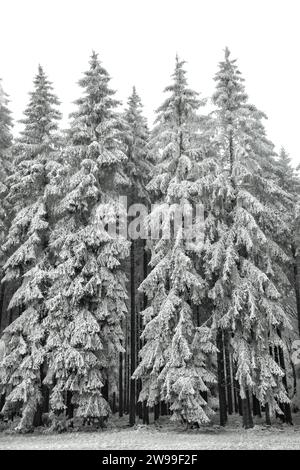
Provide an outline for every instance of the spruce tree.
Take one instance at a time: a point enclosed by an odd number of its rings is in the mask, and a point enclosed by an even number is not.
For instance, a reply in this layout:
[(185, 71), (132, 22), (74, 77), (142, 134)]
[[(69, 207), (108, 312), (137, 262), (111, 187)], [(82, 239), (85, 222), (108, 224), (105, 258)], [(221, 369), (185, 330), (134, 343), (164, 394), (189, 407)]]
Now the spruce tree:
[(61, 415), (65, 408), (68, 395), (74, 410), (74, 415), (86, 423), (97, 422), (102, 426), (110, 411), (107, 399), (108, 379), (111, 387), (115, 387), (119, 354), (123, 349), (121, 343), (123, 339), (121, 323), (126, 311), (126, 277), (120, 264), (128, 255), (128, 241), (120, 234), (111, 234), (107, 227), (117, 222), (120, 213), (116, 192), (129, 183), (123, 171), (126, 156), (123, 151), (122, 133), (124, 129), (123, 122), (116, 109), (119, 103), (114, 97), (114, 92), (109, 86), (110, 77), (98, 59), (97, 54), (93, 53), (90, 60), (90, 66), (78, 83), (84, 94), (76, 101), (77, 109), (72, 115), (68, 146), (64, 151), (67, 176), (63, 181), (62, 196), (56, 211), (58, 220), (50, 240), (51, 251), (56, 264), (51, 275), (53, 282), (47, 302), (48, 316), (45, 322), (49, 368), (45, 382), (51, 387), (50, 406), (53, 416)]
[[(147, 151), (147, 142), (149, 133), (146, 120), (142, 113), (143, 106), (140, 98), (134, 86), (132, 93), (128, 100), (127, 107), (124, 114), (124, 119), (127, 126), (126, 131), (124, 134), (126, 149), (127, 160), (125, 170), (130, 181), (130, 186), (128, 189), (128, 206), (135, 204), (145, 204), (149, 203), (149, 196), (146, 190), (146, 185), (149, 180), (151, 167)], [(139, 349), (139, 334), (140, 318), (138, 292), (137, 293), (138, 284), (143, 275), (143, 267), (142, 263), (138, 263), (138, 259), (143, 255), (144, 245), (144, 240), (140, 239), (131, 239), (130, 256), (130, 274), (129, 278), (130, 290), (129, 294), (130, 302), (130, 362), (131, 376), (134, 372), (137, 364), (137, 356)], [(137, 391), (137, 385), (135, 380), (131, 378), (130, 385), (130, 400), (129, 421), (132, 426), (135, 422)], [(140, 235), (142, 238), (142, 231)]]
[(8, 104), (8, 99), (6, 93), (3, 91), (0, 80), (0, 199), (0, 240), (2, 243), (4, 234), (5, 226), (5, 211), (3, 205), (3, 200), (5, 193), (7, 189), (5, 183), (6, 177), (8, 176), (11, 165), (11, 157), (8, 152), (11, 146), (12, 142), (12, 133), (11, 135), (12, 121), (11, 114), (7, 106)]
[(209, 231), (206, 245), (207, 273), (213, 284), (209, 295), (213, 299), (215, 307), (214, 315), (215, 325), (230, 333), (234, 360), (236, 364), (236, 378), (239, 384), (240, 392), (247, 414), (244, 418), (244, 424), (247, 428), (252, 425), (249, 407), (249, 394), (253, 393), (262, 405), (268, 405), (270, 413), (281, 412), (278, 403), (289, 401), (282, 380), (284, 373), (273, 357), (272, 351), (275, 346), (285, 347), (278, 331), (290, 326), (286, 313), (282, 307), (278, 268), (288, 257), (272, 237), (281, 223), (280, 214), (276, 208), (284, 194), (274, 179), (274, 148), (267, 138), (263, 124), (264, 114), (249, 104), (242, 77), (235, 60), (230, 59), (230, 51), (225, 49), (225, 58), (220, 64), (215, 78), (216, 90), (213, 96), (213, 103), (216, 108), (212, 116), (213, 144), (215, 155), (216, 174), (210, 190), (211, 198), (210, 216), (206, 220)]
[[(11, 131), (12, 125), (12, 121), (11, 114), (7, 106), (8, 104), (8, 100), (7, 96), (3, 90), (0, 82), (0, 266), (2, 267), (4, 260), (2, 249), (2, 244), (4, 240), (8, 224), (8, 220), (9, 216), (7, 208), (5, 205), (5, 196), (7, 192), (6, 179), (10, 173), (12, 165), (11, 151), (12, 137)], [(0, 329), (1, 329), (3, 313), (4, 287), (2, 284), (0, 287)]]
[(11, 210), (13, 217), (3, 248), (8, 257), (3, 268), (4, 274), (2, 282), (14, 281), (18, 287), (10, 301), (8, 309), (19, 308), (20, 315), (4, 330), (2, 338), (6, 347), (6, 354), (1, 364), (0, 373), (1, 384), (6, 395), (6, 400), (2, 413), (7, 414), (13, 411), (19, 411), (22, 417), (18, 426), (19, 430), (31, 428), (35, 414), (42, 399), (41, 389), (42, 371), (45, 355), (44, 343), (46, 334), (41, 324), (46, 314), (44, 301), (47, 294), (48, 282), (48, 270), (47, 247), (49, 235), (49, 217), (47, 205), (47, 190), (49, 183), (49, 173), (58, 145), (58, 121), (61, 117), (56, 107), (59, 103), (41, 66), (39, 66), (34, 82), (34, 90), (30, 94), (30, 101), (24, 113), (25, 117), (22, 121), (24, 127), (14, 147), (14, 170), (7, 180), (8, 193), (5, 199)]
[[(276, 168), (275, 168), (278, 185), (285, 191), (286, 195), (282, 205), (281, 216), (282, 223), (279, 229), (277, 236), (282, 246), (285, 250), (291, 261), (283, 269), (290, 282), (285, 294), (287, 305), (293, 306), (296, 297), (296, 307), (298, 322), (298, 330), (300, 333), (300, 295), (299, 276), (300, 264), (297, 253), (297, 248), (295, 243), (298, 223), (297, 216), (297, 201), (300, 195), (300, 178), (297, 172), (292, 165), (291, 158), (283, 147), (278, 156)], [(294, 295), (291, 295), (291, 285), (294, 290)]]
[[(141, 289), (148, 297), (149, 305), (143, 313), (145, 326), (142, 337), (146, 340), (141, 352), (141, 361), (135, 373), (135, 377), (142, 378), (143, 386), (140, 397), (142, 400), (146, 399), (149, 406), (153, 406), (161, 400), (169, 401), (173, 419), (180, 419), (187, 423), (203, 423), (209, 420), (208, 415), (211, 411), (201, 392), (208, 391), (207, 384), (213, 381), (215, 377), (206, 369), (206, 356), (215, 350), (210, 340), (210, 332), (208, 328), (195, 326), (193, 311), (193, 305), (199, 305), (205, 293), (205, 282), (196, 268), (197, 258), (199, 251), (183, 236), (182, 226), (169, 238), (162, 237), (153, 241), (151, 263), (152, 270), (142, 284)], [(172, 84), (165, 89), (169, 96), (157, 111), (156, 125), (153, 130), (150, 143), (157, 166), (154, 175), (147, 188), (154, 193), (157, 209), (153, 211), (150, 218), (152, 225), (157, 223), (156, 216), (164, 203), (169, 204), (165, 216), (172, 221), (172, 204), (177, 204), (184, 212), (184, 204), (193, 202), (190, 192), (193, 187), (197, 162), (201, 152), (198, 137), (199, 125), (198, 108), (202, 103), (195, 92), (188, 87), (183, 62), (177, 58)]]
[(124, 113), (124, 118), (126, 125), (126, 129), (124, 133), (124, 137), (126, 148), (127, 161), (125, 167), (126, 174), (127, 174), (130, 181), (130, 195), (131, 203), (145, 201), (149, 200), (149, 195), (146, 186), (149, 180), (151, 169), (152, 171), (151, 161), (147, 147), (147, 143), (149, 138), (149, 132), (146, 119), (143, 115), (143, 107), (141, 99), (137, 93), (135, 87), (133, 87), (132, 93), (128, 99), (127, 107)]

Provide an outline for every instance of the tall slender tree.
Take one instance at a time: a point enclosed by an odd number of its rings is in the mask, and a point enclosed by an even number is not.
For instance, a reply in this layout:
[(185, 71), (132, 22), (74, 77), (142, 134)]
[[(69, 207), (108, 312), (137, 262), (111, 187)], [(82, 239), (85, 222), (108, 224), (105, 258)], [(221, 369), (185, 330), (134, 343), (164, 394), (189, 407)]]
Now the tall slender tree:
[[(206, 369), (206, 355), (212, 352), (214, 348), (211, 342), (209, 329), (196, 326), (193, 319), (193, 304), (200, 304), (205, 292), (205, 282), (195, 267), (198, 250), (189, 244), (183, 233), (181, 223), (177, 232), (168, 237), (163, 236), (153, 243), (151, 262), (152, 270), (140, 287), (147, 294), (149, 305), (143, 313), (145, 322), (143, 337), (146, 341), (141, 353), (141, 361), (135, 373), (135, 377), (142, 378), (143, 384), (141, 399), (147, 399), (148, 405), (152, 406), (158, 403), (160, 399), (171, 402), (170, 409), (173, 413), (173, 419), (180, 419), (188, 423), (208, 421), (209, 406), (200, 393), (207, 391), (207, 384), (214, 380), (213, 375)], [(169, 96), (157, 111), (158, 114), (150, 143), (157, 161), (157, 171), (147, 187), (155, 194), (158, 207), (151, 215), (152, 227), (157, 225), (157, 214), (161, 212), (164, 202), (168, 205), (164, 215), (168, 224), (172, 218), (173, 204), (183, 211), (186, 203), (191, 202), (190, 192), (193, 180), (197, 157), (200, 153), (198, 140), (199, 122), (197, 111), (201, 103), (196, 92), (188, 88), (184, 63), (177, 58), (172, 84), (165, 89)]]
[(73, 113), (68, 145), (65, 151), (68, 166), (68, 176), (63, 182), (64, 188), (62, 198), (57, 206), (58, 221), (50, 241), (52, 253), (56, 261), (52, 276), (53, 283), (47, 302), (49, 314), (45, 322), (49, 367), (46, 382), (51, 388), (50, 405), (53, 416), (60, 415), (66, 408), (66, 394), (72, 395), (71, 402), (74, 406), (74, 415), (86, 422), (95, 421), (102, 425), (109, 414), (108, 395), (108, 379), (113, 385), (117, 379), (119, 353), (123, 351), (121, 322), (126, 311), (126, 278), (120, 264), (128, 255), (129, 244), (121, 233), (110, 231), (116, 224), (120, 211), (116, 192), (129, 182), (122, 169), (126, 158), (121, 137), (123, 122), (117, 111), (118, 102), (114, 97), (114, 92), (109, 86), (110, 77), (99, 61), (97, 54), (93, 53), (90, 60), (90, 66), (78, 83), (84, 93), (77, 101), (77, 110)]
[[(5, 196), (7, 192), (6, 179), (11, 171), (12, 163), (11, 152), (10, 152), (12, 141), (12, 136), (11, 132), (12, 126), (12, 121), (11, 114), (8, 108), (8, 98), (1, 85), (1, 80), (0, 83), (0, 246), (1, 247), (4, 240), (8, 224), (8, 212), (6, 207), (5, 209)], [(0, 332), (2, 326), (4, 291), (4, 285), (1, 283), (0, 290)], [(0, 266), (2, 268), (4, 261), (3, 252), (0, 248)], [(2, 269), (1, 270), (1, 277), (2, 275)]]
[[(286, 195), (281, 212), (281, 218), (283, 223), (278, 232), (277, 236), (281, 245), (285, 250), (292, 262), (283, 267), (283, 269), (289, 279), (290, 283), (285, 293), (285, 301), (289, 306), (293, 298), (292, 304), (296, 298), (296, 307), (298, 322), (298, 330), (300, 334), (300, 293), (299, 276), (300, 262), (298, 256), (295, 242), (298, 222), (296, 213), (297, 201), (300, 196), (300, 178), (296, 171), (292, 165), (291, 159), (285, 149), (282, 147), (277, 160), (276, 175), (279, 186), (285, 191)], [(294, 296), (291, 295), (291, 285), (294, 291)]]
[(0, 241), (2, 242), (4, 237), (5, 223), (5, 210), (3, 206), (3, 198), (5, 194), (7, 189), (5, 183), (6, 178), (10, 172), (12, 163), (11, 156), (8, 152), (11, 146), (12, 142), (12, 133), (11, 135), (12, 121), (11, 114), (8, 108), (8, 98), (1, 85), (1, 80), (0, 83), (0, 198), (1, 196), (0, 205)]
[(4, 252), (8, 254), (8, 258), (3, 268), (5, 274), (1, 282), (14, 281), (20, 285), (10, 301), (9, 308), (19, 307), (20, 315), (4, 331), (2, 339), (5, 343), (6, 351), (0, 370), (0, 380), (7, 397), (2, 413), (8, 413), (12, 410), (20, 410), (22, 415), (18, 429), (30, 428), (35, 414), (42, 399), (42, 371), (45, 355), (45, 332), (41, 324), (46, 314), (44, 302), (48, 286), (48, 265), (47, 250), (49, 235), (49, 215), (47, 205), (47, 188), (49, 184), (49, 173), (52, 162), (58, 148), (58, 121), (61, 115), (57, 109), (59, 103), (41, 66), (39, 66), (34, 82), (34, 89), (30, 96), (29, 104), (24, 112), (25, 117), (22, 121), (24, 128), (14, 147), (15, 159), (14, 171), (7, 179), (8, 193), (5, 201), (11, 208), (13, 219), (3, 247)]
[(240, 394), (243, 401), (244, 426), (249, 427), (253, 425), (249, 408), (249, 395), (252, 391), (261, 404), (269, 406), (270, 413), (281, 412), (277, 402), (289, 402), (282, 380), (284, 373), (270, 353), (270, 349), (278, 345), (285, 347), (277, 331), (291, 325), (281, 304), (281, 294), (278, 282), (277, 265), (286, 258), (286, 254), (272, 238), (272, 233), (280, 224), (280, 215), (275, 208), (283, 193), (274, 180), (274, 147), (267, 139), (262, 121), (265, 115), (248, 102), (242, 77), (235, 60), (230, 59), (230, 51), (225, 49), (225, 59), (220, 63), (216, 78), (216, 91), (213, 97), (215, 108), (212, 123), (216, 156), (217, 174), (211, 186), (211, 213), (207, 221), (210, 225), (210, 241), (207, 245), (207, 272), (214, 284), (209, 294), (215, 304), (215, 325), (232, 333), (231, 345), (236, 366), (236, 378), (239, 382)]
[[(142, 102), (136, 91), (134, 86), (132, 93), (128, 100), (127, 108), (124, 114), (124, 116), (127, 127), (125, 134), (125, 140), (127, 160), (125, 169), (130, 181), (130, 186), (128, 190), (128, 205), (139, 204), (147, 204), (149, 200), (148, 192), (146, 190), (146, 185), (149, 179), (151, 167), (147, 152), (147, 142), (149, 135), (146, 118), (142, 115)], [(129, 278), (130, 288), (130, 316), (131, 320), (130, 325), (130, 369), (132, 376), (137, 366), (137, 353), (139, 349), (139, 341), (137, 341), (137, 334), (140, 318), (139, 306), (137, 289), (140, 276), (137, 260), (137, 258), (143, 249), (143, 239), (131, 239), (130, 258), (130, 274)], [(130, 385), (130, 399), (129, 420), (131, 426), (135, 423), (137, 394), (136, 381), (131, 378)]]

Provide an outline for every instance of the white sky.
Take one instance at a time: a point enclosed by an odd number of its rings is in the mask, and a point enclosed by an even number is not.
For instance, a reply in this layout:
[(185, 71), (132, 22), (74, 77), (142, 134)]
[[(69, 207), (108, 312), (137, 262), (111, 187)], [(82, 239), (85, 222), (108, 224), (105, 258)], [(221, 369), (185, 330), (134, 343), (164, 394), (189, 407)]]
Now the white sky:
[(145, 114), (152, 123), (153, 111), (162, 103), (164, 87), (169, 84), (176, 52), (187, 62), (189, 85), (206, 96), (210, 96), (215, 88), (213, 78), (226, 45), (231, 49), (233, 57), (238, 58), (240, 69), (246, 81), (246, 88), (252, 102), (268, 115), (267, 128), (269, 136), (278, 149), (283, 144), (296, 164), (300, 162), (299, 139), (300, 83), (299, 51), (300, 41), (300, 0), (34, 0), (0, 0), (0, 75), (4, 89), (10, 96), (14, 120), (20, 119), (27, 102), (38, 63), (43, 65), (62, 103), (63, 125), (67, 126), (67, 116), (73, 107), (72, 103), (79, 95), (77, 82), (87, 65), (92, 48), (96, 51), (112, 78), (111, 86), (117, 90), (117, 97), (125, 103), (134, 84), (145, 105)]

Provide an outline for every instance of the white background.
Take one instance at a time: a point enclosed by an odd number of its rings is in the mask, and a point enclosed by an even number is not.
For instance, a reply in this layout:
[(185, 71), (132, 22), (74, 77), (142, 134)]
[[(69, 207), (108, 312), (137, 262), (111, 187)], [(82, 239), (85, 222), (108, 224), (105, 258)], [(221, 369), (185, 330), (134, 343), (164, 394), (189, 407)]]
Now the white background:
[(300, 49), (299, 0), (85, 0), (0, 0), (0, 75), (4, 89), (10, 96), (10, 106), (15, 120), (22, 118), (22, 112), (28, 101), (28, 93), (32, 88), (32, 80), (37, 70), (38, 63), (42, 64), (50, 78), (61, 101), (64, 116), (63, 125), (67, 127), (67, 117), (80, 93), (76, 84), (82, 73), (88, 66), (88, 62), (92, 49), (96, 51), (112, 78), (111, 84), (117, 91), (117, 97), (125, 103), (134, 84), (145, 105), (145, 113), (151, 124), (154, 117), (154, 110), (162, 103), (164, 87), (169, 84), (176, 53), (187, 62), (189, 84), (205, 97), (211, 95), (214, 89), (213, 77), (226, 45), (231, 49), (233, 57), (237, 58), (242, 73), (246, 80), (246, 89), (253, 103), (270, 117), (266, 124), (269, 136), (278, 149), (283, 144), (296, 164), (300, 163), (299, 143), (300, 78), (299, 67)]

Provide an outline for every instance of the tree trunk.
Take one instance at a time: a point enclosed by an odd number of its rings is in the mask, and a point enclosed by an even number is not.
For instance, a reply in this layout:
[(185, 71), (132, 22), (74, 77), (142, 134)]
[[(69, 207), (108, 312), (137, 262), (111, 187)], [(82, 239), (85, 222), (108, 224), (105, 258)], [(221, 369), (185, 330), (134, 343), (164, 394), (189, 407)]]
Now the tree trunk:
[(67, 412), (67, 416), (69, 419), (73, 418), (74, 414), (74, 406), (72, 402), (72, 393), (71, 391), (67, 391), (66, 400)]
[(109, 398), (109, 383), (108, 378), (107, 378), (104, 385), (102, 389), (102, 395), (104, 399), (108, 402)]
[(130, 304), (131, 305), (130, 312), (131, 321), (130, 324), (130, 388), (130, 400), (129, 423), (131, 427), (135, 424), (136, 414), (136, 381), (132, 377), (135, 371), (136, 367), (136, 317), (135, 294), (135, 244), (133, 239), (131, 243), (130, 258), (130, 297), (131, 295)]
[(231, 415), (233, 414), (233, 408), (232, 387), (231, 366), (230, 346), (229, 344), (230, 336), (228, 332), (224, 332), (224, 336), (225, 356), (226, 380), (227, 401), (228, 407), (228, 414)]
[[(144, 240), (143, 249), (143, 279), (147, 279), (146, 278), (148, 274), (148, 256), (146, 244), (146, 240)], [(143, 400), (143, 424), (145, 424), (149, 425), (149, 408), (147, 405), (147, 400)], [(147, 297), (145, 293), (143, 295), (143, 309), (145, 310), (147, 307)]]
[(261, 417), (261, 413), (260, 404), (258, 400), (254, 394), (252, 398), (253, 404), (253, 414), (254, 416), (258, 416)]
[(45, 360), (40, 366), (40, 382), (42, 398), (42, 402), (38, 405), (34, 416), (33, 423), (34, 427), (42, 426), (43, 424), (42, 419), (42, 415), (43, 413), (47, 413), (49, 410), (49, 390), (47, 386), (43, 384), (43, 381), (46, 375), (46, 365)]
[(220, 424), (221, 426), (225, 426), (227, 421), (227, 411), (226, 396), (225, 381), (224, 358), (224, 354), (223, 333), (220, 327), (217, 332), (216, 344), (218, 349), (217, 356), (218, 380), (219, 402)]
[(128, 407), (129, 387), (128, 376), (130, 375), (128, 374), (129, 368), (129, 362), (128, 343), (129, 345), (128, 336), (128, 329), (129, 331), (128, 324), (128, 319), (126, 319), (125, 334), (125, 339), (126, 337), (125, 344), (125, 351), (124, 356), (125, 354), (124, 365), (124, 410), (125, 414), (128, 413)]
[(265, 411), (266, 423), (267, 425), (271, 425), (270, 413), (269, 409), (269, 405), (267, 402), (265, 406)]
[(243, 427), (246, 429), (252, 428), (253, 426), (253, 420), (251, 410), (250, 397), (248, 389), (246, 392), (246, 398), (242, 399), (243, 420)]
[(149, 409), (147, 405), (147, 403), (146, 399), (143, 403), (143, 424), (145, 424), (149, 425)]
[[(282, 381), (288, 395), (288, 390), (286, 374), (285, 364), (283, 351), (281, 347), (278, 347), (279, 363), (280, 366), (284, 372), (285, 375), (282, 379)], [(283, 409), (285, 420), (287, 424), (293, 425), (292, 417), (291, 408), (289, 403), (284, 403), (283, 405)], [(279, 330), (278, 333), (281, 338), (281, 334)]]
[(2, 320), (4, 316), (3, 314), (4, 312), (4, 297), (5, 287), (5, 283), (1, 283), (2, 278), (1, 276), (0, 283), (0, 335), (3, 329), (2, 325), (3, 321)]
[(159, 419), (160, 415), (160, 402), (158, 402), (158, 403), (154, 405), (154, 421), (157, 421)]
[(124, 353), (120, 352), (119, 357), (119, 417), (122, 417), (123, 415), (123, 354)]
[(168, 407), (166, 402), (164, 401), (162, 401), (161, 404), (161, 416), (165, 416), (168, 415)]

